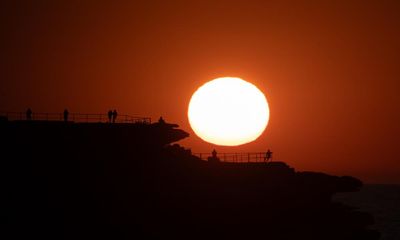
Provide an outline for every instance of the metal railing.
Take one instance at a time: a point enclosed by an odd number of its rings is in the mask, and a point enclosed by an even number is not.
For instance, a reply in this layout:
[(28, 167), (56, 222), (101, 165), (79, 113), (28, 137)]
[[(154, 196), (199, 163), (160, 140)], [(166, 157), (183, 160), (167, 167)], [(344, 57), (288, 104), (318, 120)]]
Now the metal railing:
[[(267, 162), (266, 153), (267, 152), (250, 152), (248, 153), (217, 153), (217, 158), (218, 158), (220, 162), (229, 162), (237, 163), (258, 162)], [(194, 156), (198, 157), (202, 160), (208, 161), (209, 158), (212, 158), (212, 153), (193, 153)]]
[[(52, 113), (32, 112), (30, 119), (25, 112), (0, 112), (0, 116), (4, 116), (11, 121), (19, 120), (20, 121), (24, 120), (41, 121), (64, 121), (64, 113)], [(69, 113), (67, 120), (72, 122), (95, 123), (106, 123), (110, 121), (108, 114), (93, 114), (73, 113)], [(117, 115), (116, 120), (115, 118), (115, 123), (136, 123), (151, 124), (151, 117), (144, 117), (125, 115)]]

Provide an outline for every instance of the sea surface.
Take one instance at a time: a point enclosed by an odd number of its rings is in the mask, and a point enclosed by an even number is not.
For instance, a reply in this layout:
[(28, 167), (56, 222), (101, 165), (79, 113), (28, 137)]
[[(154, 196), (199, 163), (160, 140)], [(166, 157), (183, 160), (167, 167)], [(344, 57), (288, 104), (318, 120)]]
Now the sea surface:
[(371, 213), (375, 219), (375, 224), (370, 227), (373, 229), (378, 229), (381, 233), (381, 240), (400, 240), (400, 185), (385, 185), (365, 185), (359, 192), (349, 193), (342, 193), (334, 195), (334, 201), (342, 202), (348, 205), (356, 207), (361, 211)]

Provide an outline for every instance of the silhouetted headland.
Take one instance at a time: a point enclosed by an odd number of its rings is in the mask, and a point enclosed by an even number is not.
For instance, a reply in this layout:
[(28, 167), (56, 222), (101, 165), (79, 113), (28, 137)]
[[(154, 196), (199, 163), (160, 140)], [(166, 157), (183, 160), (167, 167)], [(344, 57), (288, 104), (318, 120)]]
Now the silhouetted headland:
[(139, 123), (78, 123), (63, 121), (9, 121), (3, 117), (0, 121), (2, 155), (1, 168), (3, 201), (1, 212), (5, 222), (5, 229), (1, 234), (11, 236), (3, 239), (145, 239), (151, 238), (162, 239), (317, 239), (360, 239), (367, 240), (379, 239), (379, 233), (367, 227), (374, 222), (371, 215), (332, 201), (332, 196), (338, 192), (357, 191), (363, 186), (359, 180), (348, 176), (341, 177), (313, 172), (297, 172), (282, 162), (256, 163), (225, 163), (216, 161), (208, 162), (192, 155), (191, 151), (173, 143), (190, 136), (174, 124), (168, 124), (163, 120), (153, 124)]

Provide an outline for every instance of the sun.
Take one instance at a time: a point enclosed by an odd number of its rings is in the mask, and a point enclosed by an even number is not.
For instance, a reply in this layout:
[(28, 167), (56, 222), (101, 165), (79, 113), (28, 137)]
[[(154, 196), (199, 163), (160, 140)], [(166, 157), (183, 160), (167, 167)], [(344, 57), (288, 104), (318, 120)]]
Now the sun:
[(231, 77), (224, 77), (215, 79), (206, 83), (196, 90), (191, 98), (188, 109), (188, 114), (189, 122), (194, 132), (204, 141), (218, 145), (229, 146), (235, 146), (247, 143), (256, 140), (263, 132), (266, 128), (269, 120), (269, 108), (267, 100), (264, 94), (254, 85), (239, 78)]

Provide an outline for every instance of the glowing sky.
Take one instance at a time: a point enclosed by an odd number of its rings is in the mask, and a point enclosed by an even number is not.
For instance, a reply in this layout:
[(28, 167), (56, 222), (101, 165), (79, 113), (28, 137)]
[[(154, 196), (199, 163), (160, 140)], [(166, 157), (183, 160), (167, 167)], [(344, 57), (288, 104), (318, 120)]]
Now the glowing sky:
[(29, 106), (34, 111), (49, 112), (62, 111), (66, 107), (72, 112), (98, 113), (116, 108), (121, 113), (145, 115), (157, 119), (162, 115), (166, 121), (175, 122), (192, 135), (181, 143), (196, 152), (210, 152), (214, 146), (199, 139), (190, 128), (187, 116), (187, 107), (193, 92), (208, 80), (223, 76), (235, 76), (250, 80), (267, 95), (272, 115), (267, 129), (257, 141), (233, 149), (228, 147), (217, 148), (218, 152), (264, 151), (270, 147), (274, 153), (274, 159), (284, 161), (299, 170), (310, 170), (342, 175), (353, 175), (369, 182), (400, 182), (400, 163), (398, 155), (400, 128), (400, 60), (400, 1), (317, 1), (313, 3), (272, 1), (142, 1), (138, 3), (115, 3), (110, 1), (2, 1), (0, 5), (1, 27), (0, 52), (0, 110), (23, 111)]

